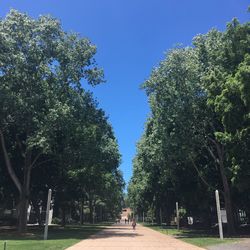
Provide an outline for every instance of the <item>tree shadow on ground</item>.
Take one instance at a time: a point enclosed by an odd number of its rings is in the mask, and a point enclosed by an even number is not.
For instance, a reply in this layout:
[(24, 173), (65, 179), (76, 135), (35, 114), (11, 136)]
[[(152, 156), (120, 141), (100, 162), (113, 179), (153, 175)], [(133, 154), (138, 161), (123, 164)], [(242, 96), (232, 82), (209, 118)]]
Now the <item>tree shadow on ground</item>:
[(111, 233), (109, 233), (97, 234), (90, 237), (92, 239), (100, 239), (105, 238), (105, 239), (109, 238), (113, 237), (111, 238), (122, 237), (133, 238), (141, 236), (142, 236), (144, 235), (135, 232), (127, 233), (120, 233), (119, 231), (115, 232), (115, 231)]
[[(217, 227), (214, 227), (210, 229), (204, 229), (186, 228), (182, 228), (174, 233), (171, 232), (171, 231), (176, 229), (176, 227), (170, 226), (161, 226), (153, 225), (149, 227), (152, 228), (157, 228), (166, 232), (166, 234), (169, 234), (173, 236), (176, 238), (198, 238), (196, 237), (203, 238), (208, 238), (206, 237), (213, 238), (218, 238), (219, 232)], [(238, 227), (237, 234), (233, 236), (229, 236), (227, 233), (227, 231), (225, 227), (223, 231), (224, 233), (224, 237), (230, 238), (231, 237), (243, 238), (247, 238), (250, 237), (250, 227), (246, 227), (244, 228), (239, 228)], [(168, 232), (169, 229), (169, 233)]]
[[(120, 237), (126, 237), (131, 238), (143, 236), (132, 230), (132, 228), (120, 227), (110, 227), (105, 231), (100, 231), (107, 227), (100, 225), (82, 225), (84, 226), (76, 225), (72, 226), (72, 225), (64, 227), (53, 225), (49, 227), (48, 236), (48, 240), (72, 239), (77, 239), (81, 240), (88, 238), (95, 239), (99, 238)], [(43, 240), (44, 227), (35, 226), (29, 226), (26, 234), (19, 234), (15, 227), (0, 227), (0, 240)], [(126, 231), (122, 233), (120, 230)]]
[[(96, 233), (105, 228), (105, 226), (88, 225), (80, 226), (65, 226), (67, 227), (55, 226), (54, 225), (49, 227), (48, 236), (48, 240), (69, 239), (85, 239), (89, 237), (91, 235)], [(0, 240), (42, 240), (43, 238), (44, 229), (43, 227), (35, 226), (30, 226), (32, 227), (28, 227), (28, 231), (24, 234), (20, 234), (16, 229), (16, 228), (11, 227), (7, 228), (0, 228)]]

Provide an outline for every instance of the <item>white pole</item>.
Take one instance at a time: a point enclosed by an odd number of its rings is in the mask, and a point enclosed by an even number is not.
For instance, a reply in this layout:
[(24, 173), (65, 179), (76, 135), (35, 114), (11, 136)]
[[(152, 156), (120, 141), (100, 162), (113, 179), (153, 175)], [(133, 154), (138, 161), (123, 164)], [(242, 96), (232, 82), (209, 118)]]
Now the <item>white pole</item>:
[(222, 222), (221, 215), (220, 204), (219, 193), (217, 189), (215, 192), (216, 201), (217, 213), (218, 219), (219, 231), (220, 239), (223, 240), (223, 233)]
[(176, 202), (176, 214), (177, 226), (177, 230), (179, 230), (179, 215), (178, 202)]
[(48, 194), (47, 206), (46, 213), (45, 229), (44, 230), (44, 240), (47, 240), (48, 234), (48, 227), (49, 215), (51, 200), (51, 193), (52, 193), (51, 189), (49, 189)]

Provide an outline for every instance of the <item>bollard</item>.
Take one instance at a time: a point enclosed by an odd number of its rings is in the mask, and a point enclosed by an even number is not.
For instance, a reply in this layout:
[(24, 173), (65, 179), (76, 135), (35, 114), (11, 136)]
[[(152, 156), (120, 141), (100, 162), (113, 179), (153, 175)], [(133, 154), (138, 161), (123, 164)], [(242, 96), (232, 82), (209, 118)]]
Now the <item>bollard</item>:
[(4, 245), (4, 250), (7, 250), (7, 242), (5, 240)]

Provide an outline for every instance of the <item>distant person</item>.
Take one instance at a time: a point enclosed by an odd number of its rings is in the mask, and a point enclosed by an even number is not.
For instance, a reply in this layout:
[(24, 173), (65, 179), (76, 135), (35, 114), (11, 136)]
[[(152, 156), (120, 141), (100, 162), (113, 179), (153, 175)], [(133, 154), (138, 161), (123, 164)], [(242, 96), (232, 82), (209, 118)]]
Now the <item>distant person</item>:
[(136, 221), (134, 217), (132, 221), (132, 227), (134, 231), (136, 227)]
[(126, 217), (125, 219), (125, 225), (127, 222)]

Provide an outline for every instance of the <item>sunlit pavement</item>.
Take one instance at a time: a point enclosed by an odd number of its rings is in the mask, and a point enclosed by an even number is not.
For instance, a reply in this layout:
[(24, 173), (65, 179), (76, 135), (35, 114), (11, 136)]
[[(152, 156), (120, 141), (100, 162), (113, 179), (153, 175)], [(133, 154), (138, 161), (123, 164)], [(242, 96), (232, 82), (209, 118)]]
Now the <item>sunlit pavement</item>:
[(203, 249), (184, 242), (167, 235), (162, 234), (151, 229), (138, 225), (137, 226), (135, 231), (133, 230), (131, 225), (120, 223), (122, 224), (116, 224), (109, 227), (94, 235), (87, 239), (82, 241), (66, 249), (69, 250), (91, 250), (95, 249), (100, 250), (112, 250), (116, 249), (121, 250), (138, 250), (142, 249), (151, 250), (161, 249), (172, 250), (202, 250)]

